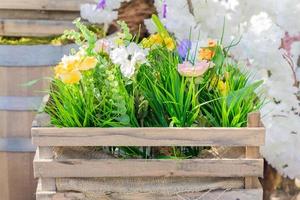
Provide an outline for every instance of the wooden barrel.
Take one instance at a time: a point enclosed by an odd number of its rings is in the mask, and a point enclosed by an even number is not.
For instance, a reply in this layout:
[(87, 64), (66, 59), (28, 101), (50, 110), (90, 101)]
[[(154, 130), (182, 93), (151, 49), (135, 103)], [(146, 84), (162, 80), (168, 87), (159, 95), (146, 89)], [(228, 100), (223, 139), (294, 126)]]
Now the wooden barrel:
[(36, 111), (40, 104), (44, 93), (40, 90), (46, 90), (49, 84), (49, 80), (41, 80), (32, 87), (25, 87), (21, 84), (52, 75), (52, 70), (51, 66), (56, 65), (64, 54), (68, 53), (75, 45), (56, 46), (46, 45), (24, 46), (18, 46), (0, 45), (0, 184), (0, 200), (30, 200), (34, 199), (36, 186), (36, 181), (33, 177), (33, 169), (32, 165), (33, 157), (36, 148), (31, 144), (30, 132), (31, 124)]

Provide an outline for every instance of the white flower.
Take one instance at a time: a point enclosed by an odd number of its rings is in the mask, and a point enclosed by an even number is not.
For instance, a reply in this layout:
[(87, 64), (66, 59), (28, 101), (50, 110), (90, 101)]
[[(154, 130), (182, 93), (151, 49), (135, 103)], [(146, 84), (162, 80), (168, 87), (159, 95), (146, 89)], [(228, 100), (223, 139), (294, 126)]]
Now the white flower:
[(82, 18), (87, 20), (92, 23), (105, 24), (109, 24), (116, 20), (118, 16), (118, 12), (117, 11), (107, 10), (109, 9), (102, 10), (96, 9), (96, 4), (82, 4), (80, 7), (80, 13)]
[(82, 4), (80, 7), (80, 13), (82, 18), (87, 20), (92, 23), (105, 24), (110, 24), (115, 20), (118, 18), (118, 11), (117, 11), (120, 7), (122, 2), (128, 2), (131, 0), (108, 0), (110, 1), (106, 1), (106, 4), (104, 9), (96, 9), (97, 5), (95, 4)]
[(138, 64), (142, 64), (146, 62), (146, 58), (147, 52), (146, 50), (142, 49), (135, 43), (130, 43), (128, 47), (120, 47), (115, 49), (111, 51), (110, 56), (111, 59), (114, 64), (120, 65), (120, 69), (123, 76), (125, 77), (130, 78), (134, 75), (136, 67)]

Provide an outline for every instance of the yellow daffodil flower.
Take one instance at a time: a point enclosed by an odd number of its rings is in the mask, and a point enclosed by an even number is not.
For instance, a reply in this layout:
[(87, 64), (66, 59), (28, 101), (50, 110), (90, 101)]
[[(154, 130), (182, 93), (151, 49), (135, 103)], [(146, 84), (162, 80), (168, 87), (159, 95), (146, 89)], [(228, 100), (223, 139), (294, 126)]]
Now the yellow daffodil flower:
[(95, 57), (89, 56), (84, 56), (84, 54), (80, 50), (76, 55), (66, 56), (63, 57), (61, 62), (54, 68), (55, 76), (57, 78), (61, 79), (64, 83), (68, 84), (72, 84), (77, 83), (80, 81), (81, 77), (81, 71), (86, 71), (95, 68), (97, 64), (97, 60)]
[(220, 93), (224, 96), (226, 96), (228, 94), (229, 90), (229, 85), (225, 82), (221, 80), (219, 80), (218, 83), (217, 87)]
[(150, 48), (151, 46), (150, 41), (146, 38), (144, 38), (141, 43), (144, 48)]
[(144, 48), (151, 48), (153, 46), (158, 45), (162, 45), (166, 46), (167, 49), (171, 51), (175, 49), (176, 45), (174, 40), (169, 36), (166, 36), (159, 33), (157, 33), (152, 35), (147, 39), (148, 38), (143, 39), (141, 43)]
[(152, 45), (157, 44), (157, 45), (161, 45), (163, 43), (163, 39), (161, 35), (157, 33), (157, 34), (152, 35), (149, 40)]
[(80, 71), (84, 71), (95, 68), (97, 64), (97, 59), (95, 57), (89, 56), (85, 58), (80, 62), (80, 63), (78, 67), (78, 68)]
[(164, 42), (168, 50), (171, 51), (175, 49), (175, 44), (174, 40), (170, 37), (166, 37), (164, 40)]
[(60, 74), (60, 76), (59, 76), (62, 81), (63, 82), (67, 84), (74, 84), (79, 82), (81, 78), (81, 73), (77, 70), (73, 70), (75, 71), (72, 71), (68, 73)]

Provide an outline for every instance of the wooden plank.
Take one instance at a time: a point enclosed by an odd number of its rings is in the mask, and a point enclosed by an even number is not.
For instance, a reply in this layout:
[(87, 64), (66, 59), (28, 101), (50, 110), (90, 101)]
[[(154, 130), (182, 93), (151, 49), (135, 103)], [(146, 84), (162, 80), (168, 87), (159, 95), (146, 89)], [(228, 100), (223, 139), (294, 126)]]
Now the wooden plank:
[(14, 138), (19, 137), (26, 138), (30, 138), (31, 134), (31, 123), (35, 115), (35, 112), (29, 111), (0, 111), (0, 137), (6, 138), (7, 137)]
[[(260, 187), (260, 189), (246, 189), (248, 190), (243, 189), (223, 190), (219, 190), (204, 192), (197, 192), (183, 193), (175, 194), (147, 193), (119, 193), (97, 194), (93, 194), (93, 197), (98, 200), (121, 200), (119, 199), (126, 200), (167, 200), (176, 200), (174, 199), (183, 200), (193, 199), (196, 200), (263, 200), (263, 191)], [(87, 195), (83, 193), (69, 192), (58, 192), (52, 196), (53, 199), (66, 200), (82, 199), (86, 199)], [(39, 200), (45, 200), (43, 199), (36, 199)]]
[(24, 19), (20, 20), (14, 19), (0, 19), (0, 36), (37, 36), (41, 37), (44, 36), (52, 36), (59, 35), (63, 34), (65, 30), (72, 29), (74, 29), (74, 25), (71, 21), (51, 20), (28, 20)]
[(39, 146), (246, 146), (258, 146), (264, 144), (264, 128), (32, 128), (32, 133), (33, 143)]
[(36, 147), (33, 145), (30, 138), (0, 138), (0, 152), (35, 152)]
[[(248, 127), (261, 127), (262, 125), (260, 119), (260, 113), (250, 113), (248, 116)], [(252, 147), (246, 146), (246, 158), (260, 158), (260, 147)], [(257, 178), (258, 177), (245, 177), (245, 187), (246, 189), (257, 188), (260, 184)]]
[(77, 11), (48, 11), (42, 10), (44, 11), (38, 10), (22, 10), (12, 9), (10, 10), (1, 10), (0, 13), (0, 19), (23, 19), (42, 20), (63, 20), (72, 21), (79, 17), (80, 17), (80, 13)]
[[(56, 191), (56, 187), (55, 178), (46, 178), (43, 177), (39, 178), (39, 186), (41, 191)], [(37, 147), (36, 154), (34, 160), (41, 159), (52, 159), (54, 155), (53, 151), (51, 147)]]
[(30, 200), (34, 199), (34, 195), (36, 186), (36, 182), (33, 176), (33, 169), (32, 165), (34, 153), (20, 153), (12, 152), (14, 153), (6, 152), (0, 152), (0, 200)]
[[(0, 45), (0, 70), (2, 70), (1, 74), (6, 72), (3, 70), (7, 70), (6, 74), (17, 72), (14, 70), (21, 70), (23, 69), (22, 75), (26, 74), (28, 77), (30, 73), (34, 73), (38, 69), (42, 70), (42, 67), (50, 69), (50, 66), (54, 66), (60, 62), (63, 55), (71, 53), (71, 49), (78, 49), (77, 45), (73, 44), (69, 44), (61, 46), (47, 45)], [(14, 58), (11, 57), (11, 52), (14, 52)], [(23, 76), (18, 76), (16, 77), (20, 78)], [(43, 27), (46, 28), (45, 32), (47, 31), (47, 27)], [(18, 28), (15, 30), (18, 31)]]
[[(52, 77), (53, 70), (52, 67), (0, 67), (0, 96), (43, 96), (48, 89), (50, 84), (50, 80), (45, 77)], [(24, 84), (34, 80), (37, 80), (37, 82), (30, 86), (25, 86)], [(1, 60), (5, 58), (3, 58), (0, 53)], [(1, 45), (0, 48), (1, 50)]]
[(57, 193), (54, 191), (43, 191), (42, 188), (42, 183), (40, 178), (38, 181), (38, 183), (36, 193), (36, 200), (53, 200), (53, 196)]
[(31, 10), (51, 10), (72, 11), (79, 11), (80, 5), (80, 4), (87, 3), (95, 3), (95, 1), (93, 0), (1, 0), (0, 9), (10, 9)]
[(34, 169), (35, 177), (51, 178), (52, 177), (122, 177), (176, 177), (180, 176), (191, 177), (233, 177), (256, 176), (263, 176), (263, 159), (186, 159), (182, 160), (158, 159), (151, 159), (147, 160), (141, 159), (127, 159), (123, 160), (115, 159), (92, 159), (88, 160), (82, 159), (63, 159), (59, 160), (45, 159), (34, 159)]
[(94, 193), (100, 193), (104, 194), (111, 193), (138, 193), (136, 192), (145, 193), (157, 193), (176, 194), (184, 191), (195, 192), (199, 192), (203, 191), (221, 189), (221, 190), (236, 189), (240, 189), (244, 188), (244, 178), (228, 178), (220, 177), (222, 178), (210, 177), (129, 177), (120, 177), (116, 178), (56, 178), (57, 191), (66, 191), (83, 192), (90, 191)]
[(38, 110), (42, 102), (42, 96), (29, 96), (25, 97), (15, 96), (0, 96), (0, 110), (7, 111), (31, 111)]

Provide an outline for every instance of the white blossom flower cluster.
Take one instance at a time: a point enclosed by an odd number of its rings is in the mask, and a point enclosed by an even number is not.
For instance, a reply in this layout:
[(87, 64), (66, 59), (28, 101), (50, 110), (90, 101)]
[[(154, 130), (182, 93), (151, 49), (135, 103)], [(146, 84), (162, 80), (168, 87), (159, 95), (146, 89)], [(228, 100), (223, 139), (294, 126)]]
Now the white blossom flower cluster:
[[(300, 79), (300, 24), (299, 20), (300, 8), (300, 0), (266, 0), (256, 1), (234, 0), (166, 0), (165, 2), (161, 0), (155, 0), (155, 5), (157, 9), (159, 16), (169, 31), (174, 33), (175, 37), (179, 40), (200, 37), (200, 40), (207, 41), (208, 37), (216, 38), (220, 38), (222, 34), (223, 26), (225, 31), (224, 38), (224, 44), (228, 44), (233, 40), (237, 41), (241, 37), (240, 44), (232, 49), (234, 56), (240, 60), (244, 60), (250, 70), (253, 71), (254, 78), (265, 80), (264, 87), (267, 97), (267, 103), (261, 111), (263, 117), (263, 121), (267, 131), (266, 136), (266, 145), (262, 149), (262, 153), (269, 163), (275, 167), (281, 173), (291, 178), (300, 177), (300, 91), (297, 83)], [(150, 32), (154, 30), (149, 20), (145, 20), (145, 24)], [(163, 8), (163, 3), (167, 3), (167, 10)]]
[(105, 4), (102, 8), (97, 8), (97, 2), (99, 2), (99, 0), (95, 0), (95, 4), (82, 4), (80, 7), (80, 13), (82, 18), (87, 20), (92, 23), (103, 24), (110, 24), (115, 20), (118, 18), (118, 8), (120, 8), (122, 2), (126, 1), (127, 2), (131, 1), (129, 0), (104, 0)]

